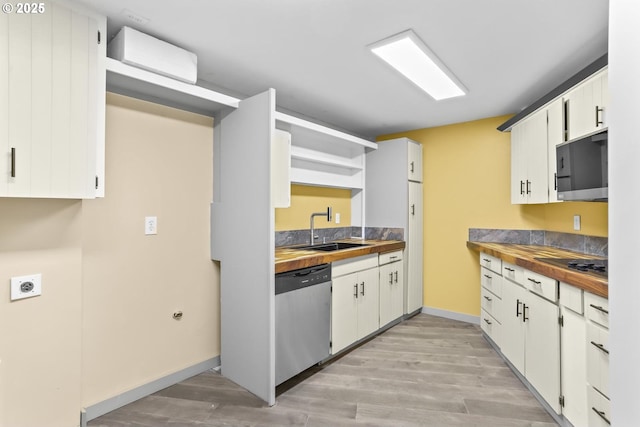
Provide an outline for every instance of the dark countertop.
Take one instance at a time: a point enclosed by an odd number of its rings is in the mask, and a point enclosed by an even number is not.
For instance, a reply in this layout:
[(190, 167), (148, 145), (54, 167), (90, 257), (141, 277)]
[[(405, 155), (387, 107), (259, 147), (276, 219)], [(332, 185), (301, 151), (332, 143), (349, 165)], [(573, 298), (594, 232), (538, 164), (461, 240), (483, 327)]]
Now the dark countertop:
[(374, 253), (381, 253), (405, 249), (405, 241), (385, 240), (373, 240), (345, 239), (337, 242), (351, 242), (367, 244), (366, 246), (344, 249), (328, 252), (312, 250), (305, 250), (293, 249), (296, 247), (275, 247), (275, 273), (279, 273), (312, 266)]
[(608, 298), (608, 279), (589, 272), (583, 272), (538, 261), (536, 258), (564, 258), (587, 259), (607, 259), (602, 257), (546, 246), (485, 242), (475, 242), (467, 241), (467, 248), (497, 257), (509, 263), (514, 264), (543, 275), (566, 283), (603, 297)]

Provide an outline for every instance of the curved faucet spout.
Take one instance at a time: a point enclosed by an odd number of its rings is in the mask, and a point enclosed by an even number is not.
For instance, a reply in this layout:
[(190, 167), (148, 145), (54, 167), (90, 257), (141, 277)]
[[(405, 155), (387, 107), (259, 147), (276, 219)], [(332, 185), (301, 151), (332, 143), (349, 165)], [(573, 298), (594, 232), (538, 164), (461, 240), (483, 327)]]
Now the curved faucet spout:
[(314, 218), (317, 216), (326, 216), (328, 222), (332, 222), (332, 207), (327, 207), (327, 212), (312, 213), (310, 217), (310, 243), (312, 246), (315, 242), (315, 238), (316, 238), (315, 234), (314, 225)]

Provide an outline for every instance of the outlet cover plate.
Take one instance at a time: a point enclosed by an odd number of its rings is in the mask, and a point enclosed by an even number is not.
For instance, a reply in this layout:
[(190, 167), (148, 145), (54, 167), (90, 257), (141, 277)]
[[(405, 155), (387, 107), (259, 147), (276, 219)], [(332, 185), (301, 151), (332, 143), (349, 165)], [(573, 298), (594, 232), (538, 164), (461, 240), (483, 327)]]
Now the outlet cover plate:
[(11, 278), (11, 300), (17, 300), (41, 295), (42, 291), (42, 274), (32, 274), (34, 275), (20, 276)]
[(157, 233), (157, 217), (155, 216), (148, 216), (146, 217), (145, 218), (145, 235), (156, 235)]

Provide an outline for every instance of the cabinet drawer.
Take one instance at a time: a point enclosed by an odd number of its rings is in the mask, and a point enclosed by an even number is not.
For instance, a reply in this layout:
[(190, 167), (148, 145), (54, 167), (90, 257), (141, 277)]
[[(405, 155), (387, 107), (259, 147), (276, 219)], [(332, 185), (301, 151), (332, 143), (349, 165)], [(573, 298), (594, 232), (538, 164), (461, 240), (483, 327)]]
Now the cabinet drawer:
[(509, 263), (503, 262), (502, 265), (502, 273), (503, 277), (521, 285), (524, 285), (524, 268)]
[(480, 278), (482, 287), (487, 289), (500, 298), (502, 294), (502, 277), (498, 274), (483, 267), (481, 267)]
[(499, 322), (501, 321), (501, 315), (500, 317), (501, 309), (501, 305), (502, 301), (497, 296), (490, 292), (485, 288), (481, 288), (481, 305), (482, 309), (488, 313), (493, 317)]
[(563, 282), (559, 282), (559, 303), (563, 306), (579, 314), (583, 314), (583, 290), (571, 285), (567, 284)]
[(481, 328), (494, 342), (499, 348), (501, 344), (501, 324), (492, 316), (484, 310), (481, 310)]
[(558, 285), (556, 280), (541, 275), (524, 269), (525, 287), (532, 292), (541, 296), (542, 297), (554, 302), (557, 302), (558, 298)]
[(588, 425), (591, 427), (609, 427), (611, 421), (610, 402), (607, 398), (591, 387), (588, 387)]
[(586, 292), (584, 294), (584, 305), (587, 319), (599, 324), (607, 328), (609, 327), (609, 316), (608, 299)]
[(590, 384), (606, 396), (609, 396), (609, 363), (608, 330), (589, 321), (587, 327), (587, 379)]
[(343, 260), (332, 262), (332, 278), (338, 277), (355, 272), (377, 267), (378, 267), (378, 254), (370, 254), (362, 256)]
[(384, 253), (380, 253), (379, 256), (379, 265), (382, 265), (387, 264), (393, 262), (399, 261), (403, 259), (403, 250), (398, 250), (400, 251), (396, 251)]
[(480, 255), (480, 265), (498, 274), (501, 274), (502, 268), (502, 260), (498, 258), (481, 252)]

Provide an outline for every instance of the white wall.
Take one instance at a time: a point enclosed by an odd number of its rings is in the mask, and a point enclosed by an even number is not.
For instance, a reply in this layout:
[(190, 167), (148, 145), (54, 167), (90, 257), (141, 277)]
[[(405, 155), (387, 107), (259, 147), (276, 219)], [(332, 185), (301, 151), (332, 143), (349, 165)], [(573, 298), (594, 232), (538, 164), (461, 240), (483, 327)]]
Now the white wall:
[(612, 420), (614, 426), (640, 426), (640, 338), (637, 333), (640, 326), (640, 284), (638, 278), (638, 243), (640, 239), (640, 155), (640, 130), (638, 124), (640, 116), (640, 3), (636, 0), (610, 0), (609, 45), (610, 125), (609, 166), (610, 185), (609, 244), (610, 271), (609, 278), (610, 319), (611, 331), (609, 344), (611, 353), (610, 357)]

